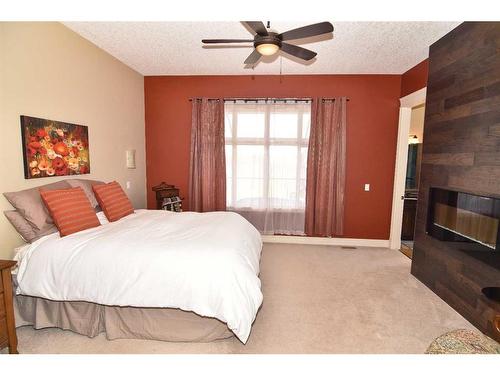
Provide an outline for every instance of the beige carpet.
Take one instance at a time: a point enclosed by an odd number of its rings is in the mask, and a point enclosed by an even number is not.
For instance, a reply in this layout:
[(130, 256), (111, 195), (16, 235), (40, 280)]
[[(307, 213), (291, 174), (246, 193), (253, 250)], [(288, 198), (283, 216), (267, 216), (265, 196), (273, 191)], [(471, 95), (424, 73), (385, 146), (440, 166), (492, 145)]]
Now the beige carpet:
[(91, 339), (71, 332), (58, 329), (33, 330), (30, 326), (17, 329), (20, 353), (423, 353), (435, 337), (451, 330), (461, 328), (475, 329), (463, 318), (410, 274), (410, 260), (398, 251), (378, 248), (343, 249), (338, 247), (273, 244), (265, 244), (261, 264), (261, 278), (263, 285), (264, 303), (256, 318), (248, 343), (244, 345), (234, 338), (211, 343), (175, 343), (141, 340), (120, 340), (108, 341), (103, 334)]

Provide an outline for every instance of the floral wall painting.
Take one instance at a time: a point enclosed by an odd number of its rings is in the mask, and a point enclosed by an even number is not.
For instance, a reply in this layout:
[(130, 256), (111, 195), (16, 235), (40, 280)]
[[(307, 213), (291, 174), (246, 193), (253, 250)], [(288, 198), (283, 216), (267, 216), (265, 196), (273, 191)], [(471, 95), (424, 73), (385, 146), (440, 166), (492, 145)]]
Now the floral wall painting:
[(77, 175), (86, 174), (90, 173), (90, 167), (88, 133), (88, 127), (62, 122), (26, 116), (21, 116), (21, 125), (23, 148), (25, 178), (27, 179), (56, 176)]

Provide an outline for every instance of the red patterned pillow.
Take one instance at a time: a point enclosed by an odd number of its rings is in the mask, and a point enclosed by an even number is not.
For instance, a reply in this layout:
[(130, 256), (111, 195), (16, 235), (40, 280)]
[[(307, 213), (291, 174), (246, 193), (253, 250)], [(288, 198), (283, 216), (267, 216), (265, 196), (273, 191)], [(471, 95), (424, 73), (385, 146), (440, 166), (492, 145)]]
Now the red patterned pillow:
[(61, 237), (87, 229), (99, 226), (100, 224), (95, 212), (82, 188), (73, 188), (54, 190), (40, 190), (40, 194), (42, 199), (54, 221), (60, 233)]
[(110, 222), (116, 221), (134, 212), (132, 204), (118, 182), (114, 181), (106, 184), (93, 185), (92, 187), (98, 202), (103, 211)]

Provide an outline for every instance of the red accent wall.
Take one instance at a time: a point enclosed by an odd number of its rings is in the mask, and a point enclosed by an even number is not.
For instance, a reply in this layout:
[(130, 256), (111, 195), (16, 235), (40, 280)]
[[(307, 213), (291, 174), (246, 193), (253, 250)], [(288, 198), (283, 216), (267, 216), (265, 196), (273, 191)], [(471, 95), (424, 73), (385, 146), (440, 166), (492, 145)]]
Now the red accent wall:
[(427, 86), (428, 73), (429, 67), (428, 63), (428, 59), (426, 59), (409, 70), (402, 75), (401, 84), (401, 98), (411, 93), (421, 89)]
[[(347, 107), (347, 171), (346, 182), (345, 237), (373, 239), (389, 239), (394, 172), (401, 80), (401, 75), (339, 75), (283, 76), (250, 76), (155, 76), (145, 77), (146, 148), (148, 208), (155, 208), (155, 197), (150, 188), (162, 181), (180, 186), (182, 196), (188, 199), (184, 207), (189, 207), (188, 186), (190, 147), (191, 105), (189, 97), (305, 97), (320, 96), (327, 97), (346, 96), (350, 98)], [(364, 183), (371, 183), (371, 192), (364, 192)]]

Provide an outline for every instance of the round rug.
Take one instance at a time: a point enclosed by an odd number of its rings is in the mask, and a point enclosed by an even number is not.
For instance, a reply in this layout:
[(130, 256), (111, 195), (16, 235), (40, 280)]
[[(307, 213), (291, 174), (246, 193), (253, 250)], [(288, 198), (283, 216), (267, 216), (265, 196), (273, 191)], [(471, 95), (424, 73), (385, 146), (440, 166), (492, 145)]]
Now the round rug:
[(472, 331), (464, 329), (458, 329), (442, 335), (435, 339), (428, 348), (425, 353), (428, 354), (500, 354), (500, 344), (488, 337), (480, 333), (476, 333)]

